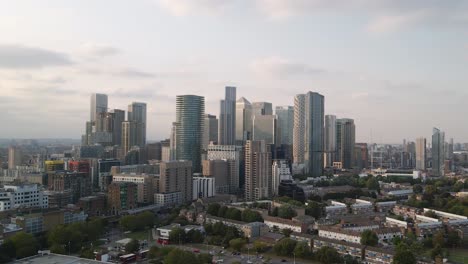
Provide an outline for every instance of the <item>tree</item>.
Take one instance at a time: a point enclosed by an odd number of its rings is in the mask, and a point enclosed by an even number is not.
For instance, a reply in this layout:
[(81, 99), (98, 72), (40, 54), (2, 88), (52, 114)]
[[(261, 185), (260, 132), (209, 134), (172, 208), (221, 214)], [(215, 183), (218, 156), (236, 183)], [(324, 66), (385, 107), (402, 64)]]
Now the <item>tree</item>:
[(257, 240), (255, 242), (254, 240), (253, 246), (254, 250), (258, 253), (262, 253), (266, 251), (268, 247), (269, 246), (265, 243), (261, 241)]
[(436, 213), (432, 210), (430, 210), (426, 212), (425, 211), (424, 216), (425, 216), (433, 218), (436, 218), (437, 220), (438, 217)]
[(354, 257), (348, 254), (344, 256), (343, 259), (344, 263), (349, 264), (359, 264), (360, 262)]
[(197, 258), (196, 255), (190, 252), (185, 251), (178, 249), (173, 249), (164, 259), (164, 263), (167, 264), (185, 264), (192, 263), (196, 264), (199, 263)]
[(423, 187), (419, 184), (415, 184), (413, 187), (413, 191), (415, 194), (419, 194), (423, 192)]
[(416, 263), (416, 259), (414, 255), (409, 249), (407, 244), (403, 242), (396, 246), (396, 248), (393, 263), (394, 264), (414, 264)]
[(309, 257), (311, 254), (310, 248), (306, 242), (298, 242), (295, 247), (294, 249), (294, 253), (296, 257), (303, 258)]
[(366, 186), (369, 190), (375, 190), (379, 191), (380, 190), (380, 186), (378, 180), (374, 177), (370, 177), (367, 179)]
[(333, 248), (325, 246), (325, 247), (320, 248), (315, 254), (316, 260), (326, 264), (342, 263), (343, 262), (341, 257), (337, 251)]
[(229, 241), (229, 246), (235, 250), (237, 251), (241, 251), (241, 250), (246, 244), (246, 243), (245, 239), (241, 238), (237, 238)]
[(459, 181), (458, 181), (453, 185), (452, 189), (453, 187), (453, 191), (458, 192), (462, 190), (463, 189), (465, 184), (463, 182)]
[(0, 263), (4, 263), (8, 262), (13, 258), (15, 257), (15, 253), (16, 251), (14, 243), (9, 239), (4, 241), (4, 243), (0, 245)]
[(434, 235), (432, 240), (434, 249), (436, 246), (443, 247), (445, 243), (444, 231), (439, 231)]
[(212, 262), (213, 256), (209, 254), (205, 253), (200, 253), (198, 256), (198, 263), (203, 264), (211, 264)]
[(90, 248), (86, 248), (82, 250), (81, 250), (80, 254), (80, 258), (93, 259), (95, 258), (95, 255), (92, 249)]
[(247, 209), (243, 211), (241, 215), (242, 219), (242, 221), (247, 222), (263, 222), (263, 219), (261, 215), (257, 212), (250, 209)]
[(156, 217), (155, 217), (154, 213), (148, 212), (144, 212), (138, 215), (137, 214), (137, 219), (140, 224), (141, 225), (145, 227), (143, 228), (152, 228), (154, 224), (155, 220)]
[(376, 233), (370, 230), (365, 230), (361, 235), (361, 244), (369, 246), (374, 246), (378, 244), (378, 237)]
[(226, 216), (226, 215), (228, 208), (227, 206), (222, 206), (218, 211), (218, 215), (217, 213), (218, 217), (220, 217), (225, 218)]
[(11, 242), (14, 246), (15, 250), (15, 254), (16, 258), (20, 259), (23, 258), (37, 254), (38, 246), (38, 245), (37, 241), (33, 235), (27, 233), (21, 232), (7, 239), (12, 241)]
[(122, 230), (127, 231), (137, 231), (135, 230), (139, 229), (140, 225), (138, 222), (138, 219), (133, 215), (128, 215), (121, 217), (121, 219), (119, 220), (119, 224)]
[(447, 247), (455, 247), (459, 245), (461, 240), (460, 237), (457, 232), (452, 230), (453, 231), (449, 231), (447, 235), (447, 244), (446, 242)]
[(231, 219), (234, 220), (241, 221), (242, 219), (241, 215), (241, 211), (239, 209), (233, 208), (228, 208), (227, 212), (226, 213), (225, 218)]
[(140, 244), (138, 240), (134, 239), (133, 238), (130, 242), (125, 245), (125, 249), (126, 253), (133, 253), (139, 250), (140, 246)]
[(274, 245), (273, 249), (276, 254), (282, 256), (290, 256), (293, 254), (291, 254), (295, 248), (297, 242), (289, 238), (284, 238)]
[(186, 234), (184, 230), (185, 229), (177, 228), (173, 228), (170, 233), (169, 236), (169, 240), (172, 244), (176, 244), (183, 243), (186, 241)]
[(203, 233), (198, 230), (191, 229), (193, 230), (188, 231), (186, 235), (187, 242), (192, 243), (202, 243), (204, 239), (204, 237)]
[(307, 206), (305, 210), (306, 215), (308, 215), (314, 217), (315, 219), (319, 219), (323, 214), (323, 207), (320, 203), (313, 201), (309, 201)]
[(436, 245), (430, 252), (431, 257), (434, 261), (437, 257), (442, 257), (443, 253), (442, 248), (440, 245)]
[(218, 216), (218, 212), (221, 206), (219, 205), (221, 204), (215, 203), (211, 203), (213, 204), (209, 204), (207, 210), (207, 214), (213, 215), (214, 216)]
[(296, 212), (291, 206), (287, 205), (282, 205), (278, 210), (278, 217), (286, 219), (291, 219), (291, 218), (296, 216), (297, 214)]
[(282, 231), (282, 233), (285, 237), (289, 237), (293, 231), (291, 229), (285, 228), (287, 229), (282, 229), (281, 233)]

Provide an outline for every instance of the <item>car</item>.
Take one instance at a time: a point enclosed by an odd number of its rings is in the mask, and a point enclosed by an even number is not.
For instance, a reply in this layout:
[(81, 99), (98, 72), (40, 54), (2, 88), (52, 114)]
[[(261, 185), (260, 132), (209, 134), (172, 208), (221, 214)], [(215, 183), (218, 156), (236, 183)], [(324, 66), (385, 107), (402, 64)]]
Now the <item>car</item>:
[(217, 262), (215, 263), (224, 263), (224, 259), (219, 259), (215, 261)]
[(196, 253), (200, 253), (200, 250), (198, 249), (193, 249), (193, 252)]
[(287, 262), (287, 260), (283, 259), (282, 258), (281, 262)]
[(246, 262), (249, 264), (253, 264), (253, 262), (249, 260)]

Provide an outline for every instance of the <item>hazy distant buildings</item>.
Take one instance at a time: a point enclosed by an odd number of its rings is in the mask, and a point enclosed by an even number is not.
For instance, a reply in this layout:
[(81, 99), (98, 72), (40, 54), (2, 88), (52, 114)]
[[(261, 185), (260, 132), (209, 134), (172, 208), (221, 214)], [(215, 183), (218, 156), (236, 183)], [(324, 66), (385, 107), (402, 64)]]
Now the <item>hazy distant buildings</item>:
[(91, 104), (90, 117), (90, 121), (92, 122), (96, 121), (98, 113), (107, 112), (108, 106), (108, 98), (106, 94), (103, 94), (95, 93), (91, 95)]
[(276, 144), (277, 134), (276, 135), (277, 128), (276, 115), (254, 115), (252, 119), (253, 124), (252, 135), (252, 140), (257, 141), (263, 140), (268, 144)]
[(147, 108), (146, 103), (136, 102), (134, 102), (128, 106), (127, 121), (132, 122), (134, 123), (135, 129), (135, 145), (137, 145), (141, 147), (144, 147), (146, 143), (147, 113)]
[(220, 107), (219, 128), (218, 139), (219, 137), (218, 143), (221, 145), (234, 145), (236, 136), (236, 87), (226, 86), (225, 89), (225, 99), (220, 101)]
[(360, 170), (364, 169), (369, 167), (368, 160), (369, 160), (368, 147), (367, 143), (355, 143), (354, 152), (355, 152), (354, 157), (354, 167), (358, 168)]
[(445, 151), (444, 149), (445, 141), (445, 133), (437, 128), (433, 128), (432, 143), (432, 175), (435, 176), (443, 176), (444, 174)]
[(416, 170), (425, 170), (426, 168), (426, 139), (422, 137), (416, 139)]
[(252, 106), (250, 102), (243, 97), (236, 101), (236, 144), (241, 145), (247, 140), (251, 140), (252, 124)]
[(353, 119), (344, 118), (342, 119), (336, 119), (336, 130), (337, 138), (336, 142), (337, 148), (337, 152), (336, 161), (341, 162), (343, 168), (349, 169), (352, 168), (354, 161), (355, 134), (355, 125)]
[(325, 162), (324, 166), (327, 167), (332, 167), (335, 160), (336, 159), (337, 149), (336, 143), (337, 139), (337, 131), (336, 116), (334, 115), (326, 115), (325, 118), (324, 145), (325, 151), (324, 158)]
[(290, 106), (278, 106), (275, 108), (275, 112), (277, 119), (277, 128), (278, 140), (277, 144), (293, 145), (293, 135), (294, 111), (294, 107)]
[(114, 109), (110, 112), (113, 116), (113, 120), (112, 137), (112, 145), (121, 145), (122, 137), (122, 124), (125, 120), (125, 111), (123, 110), (118, 109)]
[(261, 115), (273, 115), (272, 104), (268, 102), (253, 102), (252, 105), (252, 116)]
[(324, 133), (324, 96), (314, 92), (309, 92), (306, 94), (300, 94), (295, 96), (294, 114), (293, 143), (293, 159), (295, 164), (304, 164), (304, 168), (305, 172), (313, 176), (321, 176), (323, 171)]
[(204, 122), (203, 143), (203, 148), (205, 151), (210, 143), (211, 142), (217, 142), (218, 138), (218, 120), (215, 115), (206, 114), (204, 118)]
[(205, 101), (204, 97), (193, 95), (182, 95), (176, 97), (176, 131), (177, 137), (176, 141), (177, 143), (176, 156), (177, 160), (185, 160), (192, 161), (193, 171), (196, 172), (201, 172), (201, 156), (203, 133), (205, 106)]
[(249, 141), (246, 142), (245, 149), (245, 198), (247, 201), (258, 200), (262, 198), (270, 196), (272, 185), (272, 163), (270, 146), (263, 141)]
[(124, 155), (126, 155), (130, 150), (133, 146), (137, 145), (137, 123), (128, 121), (124, 121), (126, 122), (122, 122), (122, 138), (121, 147), (122, 145)]
[(10, 146), (8, 150), (8, 168), (10, 169), (14, 169), (17, 167), (15, 166), (20, 166), (22, 163), (22, 152), (20, 148), (16, 146)]

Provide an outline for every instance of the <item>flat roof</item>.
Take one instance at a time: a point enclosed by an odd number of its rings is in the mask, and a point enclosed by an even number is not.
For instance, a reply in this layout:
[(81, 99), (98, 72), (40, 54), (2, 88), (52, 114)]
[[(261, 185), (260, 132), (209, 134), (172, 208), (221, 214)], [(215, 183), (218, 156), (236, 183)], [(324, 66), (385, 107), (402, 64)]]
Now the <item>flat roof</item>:
[(53, 263), (68, 264), (87, 264), (104, 263), (108, 263), (110, 262), (105, 262), (87, 259), (71, 256), (55, 254), (50, 253), (52, 254), (42, 255), (38, 255), (18, 260), (14, 261), (13, 263), (36, 264), (49, 264)]

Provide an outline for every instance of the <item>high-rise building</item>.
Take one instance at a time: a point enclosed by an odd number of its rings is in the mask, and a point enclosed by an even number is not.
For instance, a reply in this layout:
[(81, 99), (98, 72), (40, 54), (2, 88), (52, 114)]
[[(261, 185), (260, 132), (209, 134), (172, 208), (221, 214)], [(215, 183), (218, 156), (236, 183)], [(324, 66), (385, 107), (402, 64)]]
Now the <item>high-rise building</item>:
[(272, 186), (272, 162), (270, 145), (266, 144), (265, 141), (253, 141), (247, 140), (245, 147), (245, 198), (247, 201), (258, 200), (265, 197), (270, 197)]
[(225, 89), (225, 99), (220, 101), (220, 107), (219, 128), (218, 139), (219, 137), (218, 143), (221, 145), (235, 145), (236, 129), (236, 87), (226, 86)]
[(280, 144), (291, 145), (293, 144), (293, 134), (294, 112), (294, 107), (290, 106), (277, 106), (275, 109), (275, 113), (277, 117), (277, 128), (278, 140), (277, 144), (282, 145)]
[(137, 188), (137, 184), (130, 182), (112, 182), (109, 186), (108, 191), (107, 202), (110, 215), (118, 215), (124, 211), (133, 209), (137, 207), (137, 202), (138, 198), (137, 194), (138, 192)]
[(124, 155), (126, 155), (130, 150), (133, 146), (137, 145), (137, 123), (128, 121), (124, 121), (123, 123), (122, 121), (122, 140), (121, 147), (122, 145)]
[(182, 95), (176, 97), (176, 131), (177, 137), (176, 141), (177, 143), (176, 156), (177, 160), (185, 160), (192, 161), (192, 167), (194, 172), (201, 172), (201, 156), (203, 133), (205, 106), (205, 100), (203, 96), (189, 95)]
[(278, 189), (281, 182), (282, 181), (289, 181), (293, 180), (289, 166), (288, 162), (285, 160), (276, 160), (273, 162), (272, 169), (272, 195), (277, 197), (278, 193)]
[(182, 202), (186, 202), (191, 201), (193, 188), (192, 187), (192, 161), (171, 161), (169, 162), (161, 162), (160, 165), (159, 192), (168, 195), (174, 193), (180, 193), (180, 197)]
[(10, 146), (8, 150), (8, 168), (10, 169), (14, 169), (17, 167), (15, 166), (20, 166), (22, 163), (22, 152), (20, 148), (16, 146)]
[(432, 175), (435, 176), (444, 176), (444, 172), (445, 152), (444, 148), (445, 142), (445, 133), (437, 128), (433, 128), (432, 143)]
[(368, 168), (368, 147), (367, 143), (357, 143), (356, 142), (354, 150), (355, 149), (354, 159), (355, 159), (354, 163), (354, 167), (355, 167), (361, 170), (365, 168)]
[(204, 122), (203, 143), (203, 148), (205, 151), (210, 143), (211, 142), (218, 142), (218, 120), (215, 115), (206, 114), (204, 118)]
[(154, 200), (154, 179), (155, 179), (154, 175), (142, 174), (132, 173), (128, 174), (124, 173), (121, 173), (113, 175), (113, 182), (131, 182), (137, 184), (137, 199), (138, 203), (145, 204), (152, 204)]
[(325, 150), (325, 154), (324, 156), (325, 162), (324, 166), (327, 167), (332, 167), (334, 162), (336, 158), (337, 149), (336, 142), (337, 138), (336, 123), (336, 116), (334, 115), (326, 115), (325, 118), (325, 131), (324, 135), (325, 139), (324, 146)]
[(162, 146), (161, 142), (153, 142), (155, 143), (150, 143), (145, 145), (146, 159), (149, 160), (161, 160), (162, 158)]
[(203, 164), (203, 177), (213, 177), (215, 180), (215, 187), (216, 193), (225, 194), (229, 193), (230, 189), (230, 185), (229, 178), (230, 174), (229, 169), (229, 160), (204, 160), (202, 164)]
[(241, 157), (242, 148), (241, 146), (229, 145), (215, 145), (211, 144), (208, 146), (207, 159), (210, 160), (226, 160), (228, 163), (228, 175), (229, 193), (235, 193), (239, 190), (240, 184), (240, 167), (242, 156)]
[(114, 109), (110, 112), (113, 114), (113, 119), (112, 138), (112, 144), (115, 145), (121, 145), (122, 141), (122, 124), (125, 120), (125, 111), (123, 110), (118, 109)]
[(273, 115), (272, 104), (268, 102), (253, 102), (252, 105), (252, 114), (253, 116), (258, 115)]
[(147, 112), (147, 108), (146, 103), (134, 102), (128, 106), (127, 121), (135, 123), (136, 131), (136, 145), (141, 146), (139, 147), (144, 147), (146, 143)]
[(243, 97), (241, 97), (236, 103), (236, 144), (243, 145), (245, 141), (251, 139), (252, 127), (252, 105), (248, 100)]
[(97, 171), (97, 177), (93, 178), (92, 181), (93, 188), (98, 189), (101, 191), (106, 191), (108, 190), (108, 186), (112, 181), (112, 177), (111, 170), (113, 166), (121, 166), (122, 164), (121, 160), (115, 159), (100, 159), (98, 160)]
[(92, 188), (91, 179), (89, 174), (80, 172), (58, 171), (54, 171), (52, 172), (48, 172), (47, 175), (48, 189), (52, 191), (62, 192), (64, 191), (71, 190), (72, 194), (72, 203), (76, 203), (82, 197), (89, 196), (92, 192)]
[(304, 168), (305, 172), (313, 176), (321, 176), (323, 171), (324, 133), (324, 96), (318, 93), (313, 92), (309, 92), (306, 94), (300, 94), (295, 96), (294, 115), (293, 142), (293, 159), (295, 164), (304, 164)]
[(90, 121), (92, 122), (96, 121), (98, 113), (107, 112), (108, 106), (108, 98), (106, 94), (103, 94), (95, 93), (91, 95), (91, 104), (90, 117)]
[(337, 140), (336, 138), (337, 154), (336, 161), (341, 162), (343, 168), (349, 169), (352, 168), (354, 161), (355, 134), (355, 125), (353, 119), (344, 118), (342, 119), (336, 119), (336, 128)]
[(257, 141), (263, 140), (268, 144), (277, 144), (277, 133), (276, 135), (277, 127), (277, 120), (275, 115), (254, 115), (252, 119), (252, 127), (253, 125), (252, 134), (252, 140)]
[(419, 170), (425, 170), (426, 168), (426, 139), (422, 137), (416, 139), (416, 169)]
[(169, 143), (169, 157), (168, 161), (176, 160), (177, 158), (177, 122), (173, 122), (171, 128)]

